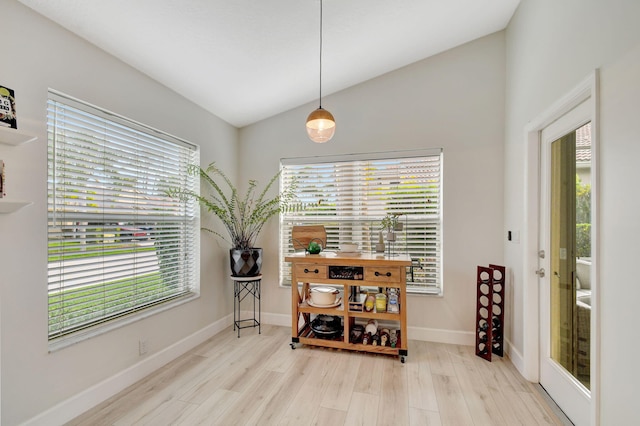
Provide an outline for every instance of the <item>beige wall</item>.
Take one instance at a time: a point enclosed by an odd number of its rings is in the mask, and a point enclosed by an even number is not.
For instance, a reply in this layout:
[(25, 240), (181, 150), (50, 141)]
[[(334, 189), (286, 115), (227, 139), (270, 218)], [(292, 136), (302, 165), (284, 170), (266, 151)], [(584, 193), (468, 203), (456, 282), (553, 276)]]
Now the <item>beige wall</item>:
[[(2, 0), (0, 4), (3, 40), (0, 58), (0, 83), (16, 90), (19, 129), (38, 136), (38, 141), (19, 147), (0, 146), (0, 157), (7, 165), (8, 193), (11, 197), (33, 201), (33, 205), (11, 215), (0, 215), (0, 278), (2, 425), (19, 424), (105, 380), (127, 371), (117, 383), (121, 384), (136, 372), (128, 370), (197, 332), (231, 313), (232, 292), (226, 282), (224, 251), (210, 242), (203, 241), (201, 296), (198, 300), (53, 353), (48, 353), (47, 330), (47, 236), (47, 163), (46, 102), (48, 88), (53, 88), (201, 145), (202, 162), (215, 158), (227, 165), (233, 177), (236, 171), (237, 130), (141, 74), (14, 1)], [(138, 356), (138, 341), (141, 337), (147, 339), (149, 351), (145, 357)], [(81, 402), (92, 401), (93, 394)], [(56, 424), (51, 419), (43, 424)]]
[[(314, 144), (307, 138), (304, 125), (307, 116), (318, 104), (309, 104), (241, 129), (240, 175), (265, 181), (278, 170), (280, 158), (314, 156), (429, 148), (444, 148), (443, 247), (444, 260), (443, 271), (444, 297), (408, 295), (409, 337), (472, 344), (475, 319), (475, 272), (477, 264), (502, 263), (503, 147), (504, 86), (505, 73), (504, 52), (504, 33), (499, 32), (324, 98), (322, 105), (334, 114), (337, 124), (336, 136), (327, 144)], [(290, 323), (290, 289), (278, 287), (278, 239), (277, 224), (274, 220), (260, 237), (260, 245), (265, 248), (263, 310)]]
[(638, 133), (638, 118), (640, 114), (640, 42), (632, 51), (609, 66), (603, 67), (601, 75), (602, 98), (601, 109), (601, 202), (599, 211), (602, 221), (599, 237), (601, 242), (599, 249), (601, 260), (599, 277), (600, 281), (601, 333), (601, 364), (602, 424), (622, 424), (631, 419), (637, 419), (637, 384), (640, 380), (640, 373), (636, 367), (640, 344), (633, 331), (640, 323), (636, 301), (640, 299), (640, 289), (637, 271), (635, 265), (640, 237), (640, 225), (637, 214), (640, 210), (640, 198), (632, 194), (637, 194), (636, 183), (640, 178), (636, 160), (640, 155), (640, 137)]
[[(638, 141), (637, 118), (640, 114), (638, 99), (640, 88), (640, 27), (636, 24), (640, 13), (640, 2), (633, 0), (569, 0), (565, 1), (541, 0), (523, 0), (507, 30), (507, 68), (504, 165), (505, 171), (505, 229), (520, 230), (525, 228), (524, 159), (524, 131), (526, 124), (538, 116), (577, 85), (596, 68), (601, 68), (600, 103), (601, 108), (599, 149), (600, 199), (599, 265), (600, 295), (600, 396), (600, 421), (602, 425), (627, 424), (637, 417), (634, 384), (640, 382), (640, 374), (633, 366), (640, 346), (632, 334), (636, 323), (637, 301), (640, 293), (632, 257), (636, 252), (640, 231), (635, 215), (638, 210), (638, 197), (630, 196), (639, 173), (635, 164), (640, 152)], [(508, 337), (513, 357), (520, 358), (527, 352), (523, 313), (523, 287), (534, 271), (523, 271), (522, 260), (526, 254), (522, 245), (505, 243), (505, 262), (513, 271), (507, 290), (514, 296), (509, 310)]]

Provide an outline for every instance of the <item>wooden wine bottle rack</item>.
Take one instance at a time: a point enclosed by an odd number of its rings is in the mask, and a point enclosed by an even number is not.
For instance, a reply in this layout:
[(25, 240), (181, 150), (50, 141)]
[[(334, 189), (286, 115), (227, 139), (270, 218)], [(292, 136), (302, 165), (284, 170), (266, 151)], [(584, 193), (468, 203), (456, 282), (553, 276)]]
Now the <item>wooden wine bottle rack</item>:
[(487, 267), (477, 266), (477, 293), (476, 316), (476, 343), (475, 347), (476, 355), (490, 361), (492, 353), (502, 357), (504, 352), (503, 340), (504, 334), (504, 304), (505, 282), (505, 267), (497, 265), (490, 265)]

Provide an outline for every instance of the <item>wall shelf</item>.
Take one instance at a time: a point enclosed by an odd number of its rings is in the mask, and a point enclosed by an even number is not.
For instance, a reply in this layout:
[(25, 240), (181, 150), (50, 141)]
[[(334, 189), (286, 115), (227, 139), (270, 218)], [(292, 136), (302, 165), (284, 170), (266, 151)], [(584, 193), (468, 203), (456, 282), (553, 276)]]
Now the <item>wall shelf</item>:
[(16, 129), (0, 127), (0, 144), (11, 145), (15, 146), (25, 144), (33, 141), (37, 139), (37, 137), (23, 132)]
[[(15, 146), (25, 144), (36, 140), (37, 137), (12, 128), (0, 127), (0, 144)], [(17, 200), (2, 198), (0, 201), (0, 214), (9, 214), (17, 211), (33, 203), (29, 201)]]
[(0, 214), (9, 214), (21, 209), (32, 204), (32, 202), (28, 201), (16, 200), (12, 200), (0, 199)]

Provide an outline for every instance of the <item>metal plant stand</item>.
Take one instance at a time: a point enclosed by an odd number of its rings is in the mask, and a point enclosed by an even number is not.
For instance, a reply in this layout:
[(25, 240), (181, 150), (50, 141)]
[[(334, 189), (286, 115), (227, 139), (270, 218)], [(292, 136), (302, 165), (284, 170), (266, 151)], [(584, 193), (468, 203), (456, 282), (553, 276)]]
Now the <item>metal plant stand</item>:
[[(261, 298), (261, 281), (262, 275), (258, 275), (251, 277), (239, 277), (233, 276), (231, 277), (234, 282), (234, 331), (238, 329), (238, 339), (240, 336), (240, 329), (252, 327), (258, 327), (259, 334), (261, 334), (260, 322), (261, 320), (261, 308), (260, 304)], [(240, 319), (240, 310), (241, 302), (248, 296), (253, 296), (253, 318)], [(256, 300), (258, 309), (256, 318)]]

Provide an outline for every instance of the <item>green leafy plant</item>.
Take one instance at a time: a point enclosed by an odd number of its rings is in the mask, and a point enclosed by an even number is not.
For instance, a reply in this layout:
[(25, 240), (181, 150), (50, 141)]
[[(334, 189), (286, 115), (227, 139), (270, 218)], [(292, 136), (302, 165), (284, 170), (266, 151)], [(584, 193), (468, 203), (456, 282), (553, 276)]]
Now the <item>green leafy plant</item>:
[(583, 183), (578, 175), (576, 175), (576, 257), (591, 257), (591, 185), (589, 184)]
[(276, 173), (261, 192), (257, 191), (258, 181), (249, 179), (247, 192), (240, 196), (236, 187), (224, 172), (212, 163), (205, 169), (196, 165), (190, 166), (188, 171), (195, 176), (199, 175), (206, 187), (199, 193), (181, 188), (172, 188), (166, 192), (168, 196), (180, 199), (184, 201), (191, 199), (196, 201), (208, 211), (219, 219), (226, 229), (228, 236), (223, 235), (210, 228), (202, 228), (231, 244), (233, 248), (242, 250), (253, 248), (256, 240), (265, 223), (273, 216), (284, 211), (305, 208), (300, 204), (295, 204), (297, 185), (294, 181), (274, 197), (267, 197), (267, 193), (280, 176), (280, 172)]
[(397, 230), (399, 222), (399, 216), (402, 214), (394, 213), (387, 213), (387, 215), (382, 219), (380, 223), (381, 227), (382, 230), (386, 230), (390, 232)]

